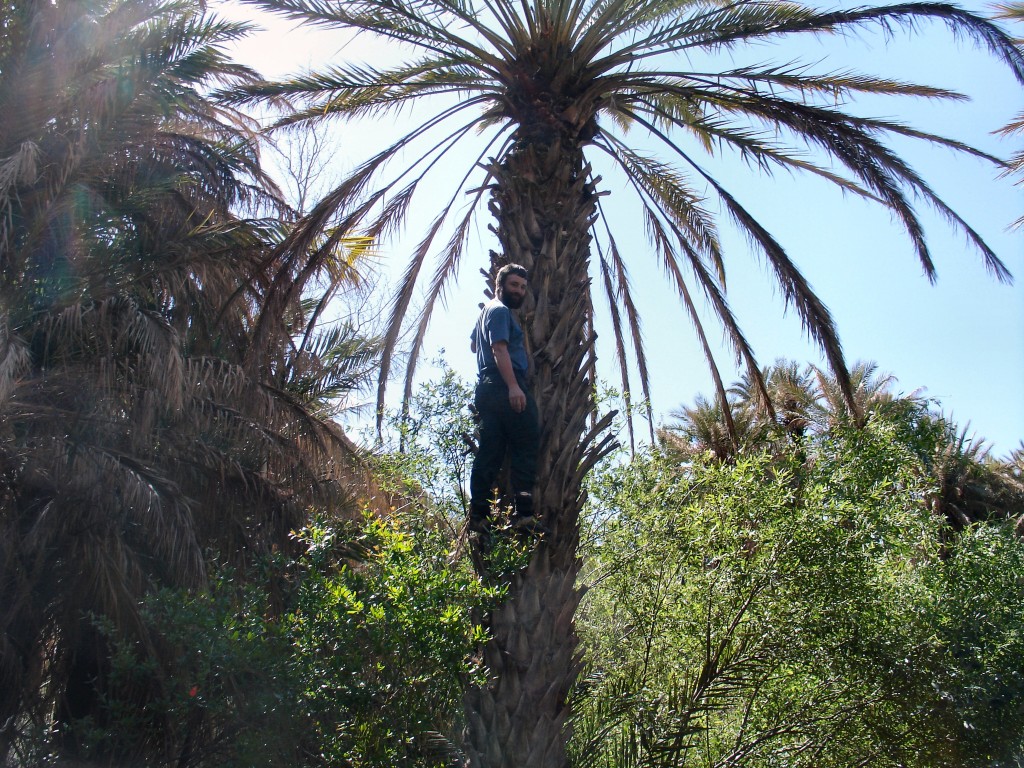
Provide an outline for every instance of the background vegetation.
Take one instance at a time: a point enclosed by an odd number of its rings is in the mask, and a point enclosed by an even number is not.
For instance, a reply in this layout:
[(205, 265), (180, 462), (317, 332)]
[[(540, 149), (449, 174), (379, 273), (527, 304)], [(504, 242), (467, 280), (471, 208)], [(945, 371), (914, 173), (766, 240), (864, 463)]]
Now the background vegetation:
[[(372, 456), (358, 450), (334, 420), (350, 395), (377, 375), (380, 343), (372, 317), (325, 323), (326, 308), (358, 291), (368, 244), (337, 232), (309, 242), (315, 260), (280, 256), (307, 201), (288, 202), (261, 168), (255, 124), (218, 94), (257, 82), (256, 74), (227, 60), (223, 46), (247, 31), (187, 2), (11, 2), (0, 5), (0, 560), (0, 762), (8, 766), (443, 766), (465, 762), (465, 690), (490, 684), (484, 653), (488, 624), (531, 555), (532, 543), (499, 531), (483, 569), (465, 540), (463, 490), (474, 443), (467, 385), (450, 372), (414, 391), (402, 413), (392, 414)], [(999, 460), (928, 400), (894, 393), (894, 382), (867, 362), (853, 367), (848, 391), (829, 373), (783, 360), (681, 410), (648, 447), (608, 454), (585, 481), (579, 626), (584, 674), (572, 691), (571, 760), (577, 766), (1011, 766), (1024, 760), (1024, 541), (1024, 446)], [(607, 414), (618, 398), (597, 398)]]

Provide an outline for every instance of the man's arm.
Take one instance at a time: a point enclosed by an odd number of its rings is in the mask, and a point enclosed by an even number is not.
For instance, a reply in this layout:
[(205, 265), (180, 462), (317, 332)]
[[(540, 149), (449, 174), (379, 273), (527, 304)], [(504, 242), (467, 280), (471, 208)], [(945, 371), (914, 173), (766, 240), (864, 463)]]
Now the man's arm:
[(516, 378), (508, 350), (508, 343), (504, 341), (497, 341), (491, 344), (491, 348), (498, 369), (509, 390), (509, 401), (514, 412), (519, 413), (524, 412), (526, 405), (526, 395), (520, 387)]

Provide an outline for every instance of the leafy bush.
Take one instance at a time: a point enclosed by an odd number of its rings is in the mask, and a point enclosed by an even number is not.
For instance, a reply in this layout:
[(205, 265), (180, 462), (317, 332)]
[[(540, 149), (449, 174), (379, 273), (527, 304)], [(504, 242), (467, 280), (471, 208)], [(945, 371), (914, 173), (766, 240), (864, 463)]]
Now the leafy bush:
[(591, 583), (580, 624), (592, 672), (579, 688), (576, 754), (580, 766), (846, 766), (855, 764), (925, 766), (1010, 764), (1021, 749), (1024, 702), (1019, 661), (1024, 655), (1022, 545), (1005, 522), (976, 526), (955, 537), (925, 502), (934, 485), (918, 460), (929, 434), (879, 417), (864, 430), (841, 428), (783, 453), (739, 456), (732, 465), (705, 458), (686, 465), (655, 450), (593, 478), (591, 491), (593, 517), (608, 521), (594, 531), (587, 578)]
[[(167, 647), (158, 655), (145, 653), (134, 643), (117, 636), (114, 627), (97, 619), (98, 634), (114, 647), (110, 671), (105, 677), (101, 717), (78, 720), (64, 734), (44, 734), (18, 744), (23, 759), (43, 762), (47, 752), (74, 740), (80, 755), (101, 763), (247, 768), (258, 766), (352, 766), (437, 765), (447, 762), (460, 728), (462, 681), (476, 673), (471, 655), (483, 638), (474, 618), (494, 597), (467, 570), (450, 564), (447, 537), (419, 520), (368, 518), (357, 532), (319, 522), (298, 534), (307, 554), (292, 563), (280, 557), (244, 579), (221, 567), (209, 590), (199, 593), (165, 590), (149, 594), (140, 613), (152, 635)], [(168, 661), (158, 669), (150, 659), (158, 657)]]
[(291, 618), (295, 663), (300, 666), (303, 682), (302, 707), (314, 719), (325, 765), (381, 766), (441, 762), (451, 750), (461, 720), (461, 687), (465, 678), (478, 672), (468, 660), (482, 639), (480, 627), (469, 618), (484, 607), (490, 595), (468, 571), (450, 566), (443, 535), (420, 525), (415, 536), (403, 531), (396, 521), (369, 520), (360, 543), (366, 554), (357, 562), (332, 562), (331, 529), (317, 526), (307, 531), (313, 565)]

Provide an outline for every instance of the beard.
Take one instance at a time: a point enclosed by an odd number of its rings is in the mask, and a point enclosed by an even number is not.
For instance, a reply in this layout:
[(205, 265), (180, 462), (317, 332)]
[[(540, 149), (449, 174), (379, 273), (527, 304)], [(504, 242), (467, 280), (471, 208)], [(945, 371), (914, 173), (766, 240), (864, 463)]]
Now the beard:
[(507, 295), (503, 291), (499, 299), (505, 306), (511, 309), (519, 309), (522, 305), (526, 297), (522, 297), (514, 295)]

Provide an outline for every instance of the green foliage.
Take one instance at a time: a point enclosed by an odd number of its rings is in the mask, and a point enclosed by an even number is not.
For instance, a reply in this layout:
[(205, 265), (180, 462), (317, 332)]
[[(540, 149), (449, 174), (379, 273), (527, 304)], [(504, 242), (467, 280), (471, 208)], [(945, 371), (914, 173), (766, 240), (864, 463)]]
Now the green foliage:
[(920, 464), (941, 431), (930, 422), (878, 417), (863, 430), (840, 427), (812, 442), (774, 455), (747, 453), (727, 465), (708, 456), (686, 465), (655, 450), (595, 477), (590, 488), (594, 518), (609, 521), (596, 531), (587, 574), (590, 587), (580, 622), (591, 672), (578, 690), (580, 709), (575, 746), (579, 765), (607, 766), (728, 765), (846, 766), (854, 764), (927, 766), (1011, 764), (1022, 745), (1021, 715), (1024, 711), (1019, 659), (1024, 657), (1023, 583), (1019, 577), (1024, 548), (1006, 523), (972, 527), (956, 538), (926, 502), (936, 485)]
[(952, 556), (933, 564), (922, 576), (933, 602), (925, 619), (939, 645), (933, 666), (935, 691), (942, 701), (941, 711), (952, 727), (962, 726), (964, 739), (956, 746), (976, 764), (1018, 765), (1022, 747), (1021, 712), (1024, 699), (1024, 671), (1020, 662), (1024, 655), (1024, 636), (1020, 608), (1024, 601), (1024, 546), (1007, 526), (974, 526), (959, 538)]
[(475, 449), (475, 422), (467, 406), (473, 399), (472, 389), (440, 358), (434, 362), (443, 370), (439, 379), (426, 382), (418, 388), (402, 411), (386, 414), (386, 430), (382, 432), (374, 459), (376, 468), (390, 489), (408, 497), (426, 499), (439, 516), (453, 522), (466, 516), (468, 503), (465, 491), (467, 485), (472, 454)]
[(114, 648), (98, 715), (76, 721), (66, 732), (18, 744), (22, 755), (44, 759), (48, 751), (73, 740), (84, 757), (97, 761), (126, 760), (151, 765), (245, 768), (251, 766), (432, 766), (444, 763), (460, 726), (462, 682), (480, 673), (471, 653), (485, 638), (472, 618), (494, 599), (466, 569), (449, 565), (446, 537), (400, 517), (387, 522), (368, 517), (358, 532), (321, 523), (309, 526), (299, 536), (307, 554), (290, 564), (282, 557), (242, 579), (228, 568), (219, 569), (209, 589), (199, 594), (166, 589), (149, 595), (140, 613), (149, 633), (166, 646), (156, 655), (120, 635), (112, 622), (96, 619), (97, 627)]
[(112, 622), (98, 620), (98, 626), (114, 647), (98, 715), (71, 723), (68, 730), (85, 758), (96, 760), (144, 759), (148, 765), (218, 766), (237, 768), (280, 765), (296, 762), (304, 726), (294, 707), (297, 681), (290, 663), (291, 644), (286, 617), (274, 615), (271, 592), (254, 573), (240, 587), (238, 575), (226, 568), (219, 570), (209, 590), (195, 595), (165, 588), (148, 596), (139, 614), (163, 647), (158, 655), (147, 652), (136, 643), (120, 637)]
[[(746, 450), (727, 463), (706, 454), (684, 464), (678, 454), (655, 450), (603, 463), (588, 481), (587, 586), (580, 623), (589, 672), (577, 688), (574, 757), (576, 766), (789, 766), (1010, 766), (1023, 748), (1024, 546), (1003, 515), (955, 531), (934, 500), (942, 492), (943, 452), (956, 428), (910, 403), (873, 414), (864, 430), (842, 421), (801, 441), (773, 440), (765, 452)], [(293, 536), (297, 557), (275, 552), (243, 572), (214, 562), (205, 590), (154, 589), (140, 602), (140, 628), (128, 631), (100, 613), (91, 618), (92, 644), (106, 651), (95, 711), (55, 732), (45, 723), (25, 723), (11, 749), (17, 765), (47, 764), (69, 750), (94, 763), (207, 768), (448, 765), (461, 747), (463, 685), (481, 683), (482, 621), (530, 550), (512, 534), (494, 536), (489, 583), (481, 584), (454, 546), (472, 427), (466, 385), (449, 371), (422, 389), (378, 460), (405, 501), (387, 521), (367, 516), (361, 523), (315, 522)]]
[(469, 619), (489, 597), (469, 571), (449, 566), (444, 536), (420, 525), (415, 536), (402, 531), (398, 522), (368, 519), (361, 544), (367, 554), (356, 563), (333, 562), (331, 539), (335, 534), (329, 528), (313, 527), (304, 534), (309, 542), (312, 568), (300, 592), (299, 603), (291, 616), (295, 658), (303, 667), (303, 709), (313, 716), (326, 765), (382, 766), (439, 763), (445, 752), (437, 747), (454, 737), (461, 711), (461, 686), (465, 678), (481, 671), (466, 662), (483, 638), (481, 629)]

